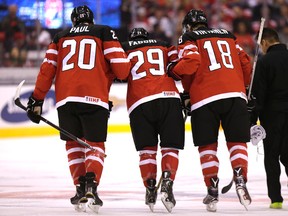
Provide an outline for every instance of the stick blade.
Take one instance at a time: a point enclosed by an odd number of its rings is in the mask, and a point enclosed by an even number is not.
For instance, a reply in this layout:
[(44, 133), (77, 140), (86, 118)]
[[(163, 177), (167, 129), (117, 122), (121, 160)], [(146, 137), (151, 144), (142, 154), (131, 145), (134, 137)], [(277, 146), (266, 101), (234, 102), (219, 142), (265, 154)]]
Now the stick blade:
[(23, 81), (21, 81), (19, 85), (17, 87), (16, 92), (14, 97), (14, 101), (18, 98), (20, 97), (20, 92), (23, 85), (25, 81), (24, 79)]
[(233, 178), (232, 180), (228, 185), (223, 187), (221, 191), (222, 194), (224, 194), (228, 192), (231, 188), (233, 184), (234, 180), (233, 182)]
[(17, 87), (16, 92), (14, 97), (14, 101), (15, 105), (16, 105), (24, 110), (26, 110), (26, 107), (21, 103), (20, 99), (20, 95), (21, 89), (25, 81), (24, 79)]

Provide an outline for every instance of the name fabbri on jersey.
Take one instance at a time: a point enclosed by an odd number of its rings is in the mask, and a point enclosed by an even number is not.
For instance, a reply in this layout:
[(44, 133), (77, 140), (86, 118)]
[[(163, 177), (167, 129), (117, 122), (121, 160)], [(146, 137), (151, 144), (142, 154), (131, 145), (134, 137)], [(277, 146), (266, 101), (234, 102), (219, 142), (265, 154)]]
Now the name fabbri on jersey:
[(143, 44), (156, 43), (157, 43), (157, 40), (153, 39), (148, 39), (150, 40), (145, 40), (133, 41), (129, 41), (129, 45), (131, 46)]
[(85, 32), (89, 32), (88, 26), (79, 26), (77, 27), (73, 27), (70, 29), (70, 33), (74, 32), (75, 33)]

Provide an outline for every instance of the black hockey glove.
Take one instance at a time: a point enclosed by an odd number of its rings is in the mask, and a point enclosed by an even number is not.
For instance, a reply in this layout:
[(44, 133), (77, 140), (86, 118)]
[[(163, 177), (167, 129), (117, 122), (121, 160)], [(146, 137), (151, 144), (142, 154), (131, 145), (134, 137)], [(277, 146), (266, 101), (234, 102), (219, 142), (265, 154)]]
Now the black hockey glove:
[(258, 112), (256, 110), (256, 99), (252, 94), (250, 97), (250, 100), (248, 100), (247, 107), (248, 113), (249, 111), (250, 119), (250, 125), (252, 126), (257, 124), (258, 116)]
[(108, 103), (109, 108), (108, 109), (109, 111), (108, 118), (110, 118), (110, 113), (112, 110), (113, 106), (113, 102), (109, 100)]
[(28, 118), (33, 122), (39, 124), (40, 120), (40, 117), (42, 113), (42, 108), (44, 101), (45, 100), (38, 100), (36, 99), (31, 95), (27, 104), (27, 110), (26, 110)]
[(127, 78), (126, 80), (122, 80), (120, 79), (116, 78), (112, 81), (115, 83), (127, 83), (128, 82)]
[(168, 64), (167, 67), (167, 72), (168, 76), (172, 78), (176, 81), (182, 80), (181, 79), (181, 77), (177, 74), (173, 72), (173, 70), (177, 63), (176, 62), (172, 62)]
[(180, 94), (182, 109), (183, 111), (185, 116), (191, 116), (191, 108), (190, 97), (189, 93), (185, 92), (181, 93)]

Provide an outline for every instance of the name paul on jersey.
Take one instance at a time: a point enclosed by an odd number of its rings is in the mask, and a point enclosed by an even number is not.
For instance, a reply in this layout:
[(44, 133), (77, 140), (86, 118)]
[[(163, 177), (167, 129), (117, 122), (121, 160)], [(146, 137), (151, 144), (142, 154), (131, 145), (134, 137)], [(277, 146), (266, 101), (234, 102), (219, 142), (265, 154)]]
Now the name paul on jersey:
[(73, 33), (71, 32), (76, 33), (85, 32), (89, 32), (88, 26), (76, 26), (78, 27), (73, 27), (70, 29), (70, 33)]

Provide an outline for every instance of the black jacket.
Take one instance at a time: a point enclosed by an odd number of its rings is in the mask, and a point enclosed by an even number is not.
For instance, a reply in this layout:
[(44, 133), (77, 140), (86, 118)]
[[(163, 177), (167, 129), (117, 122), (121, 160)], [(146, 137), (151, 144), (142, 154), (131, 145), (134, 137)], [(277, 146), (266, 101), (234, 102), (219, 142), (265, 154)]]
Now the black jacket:
[(252, 93), (256, 98), (256, 109), (261, 121), (261, 113), (266, 112), (264, 111), (288, 112), (288, 51), (285, 44), (276, 44), (269, 47), (266, 54), (258, 60), (256, 65), (254, 81), (253, 82)]

